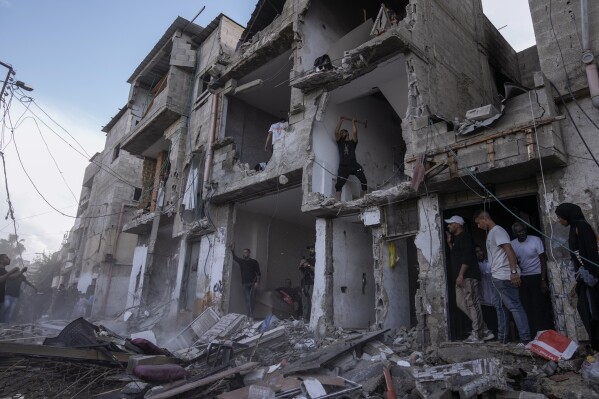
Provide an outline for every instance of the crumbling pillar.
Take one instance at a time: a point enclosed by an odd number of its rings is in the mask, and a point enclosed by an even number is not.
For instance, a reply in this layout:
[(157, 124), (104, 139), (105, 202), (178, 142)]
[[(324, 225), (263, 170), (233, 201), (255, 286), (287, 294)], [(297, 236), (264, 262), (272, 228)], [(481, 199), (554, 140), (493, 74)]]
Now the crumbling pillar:
[(333, 265), (333, 223), (332, 219), (317, 218), (316, 223), (316, 234), (315, 247), (316, 253), (315, 276), (310, 324), (310, 328), (316, 330), (317, 335), (326, 332), (326, 328), (333, 326), (333, 274), (334, 270)]

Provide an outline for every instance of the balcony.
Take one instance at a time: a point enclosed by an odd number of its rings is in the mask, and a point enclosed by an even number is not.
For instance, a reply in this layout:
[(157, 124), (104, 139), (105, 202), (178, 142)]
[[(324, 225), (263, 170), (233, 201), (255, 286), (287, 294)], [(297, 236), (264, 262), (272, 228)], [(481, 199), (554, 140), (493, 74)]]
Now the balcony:
[(153, 221), (156, 216), (160, 214), (160, 211), (156, 211), (140, 214), (134, 215), (132, 219), (128, 222), (123, 225), (122, 231), (128, 233), (142, 235), (150, 233)]
[(165, 87), (151, 99), (147, 106), (142, 118), (125, 139), (121, 147), (126, 150), (135, 155), (141, 155), (163, 137), (165, 130), (174, 123), (182, 116), (186, 115), (189, 101), (190, 78), (188, 73), (181, 69), (171, 67), (165, 79)]

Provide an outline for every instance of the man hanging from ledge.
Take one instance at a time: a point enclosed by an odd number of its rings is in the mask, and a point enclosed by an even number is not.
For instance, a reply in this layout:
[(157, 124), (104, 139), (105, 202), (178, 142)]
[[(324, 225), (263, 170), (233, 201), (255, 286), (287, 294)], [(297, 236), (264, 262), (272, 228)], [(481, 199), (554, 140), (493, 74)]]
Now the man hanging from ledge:
[[(356, 160), (355, 150), (358, 143), (358, 131), (356, 127), (357, 122), (355, 118), (350, 119), (341, 115), (335, 131), (335, 137), (339, 152), (339, 165), (337, 175), (337, 181), (335, 185), (336, 195), (337, 202), (341, 199), (341, 191), (347, 180), (350, 175), (355, 175), (359, 180), (361, 184), (361, 196), (365, 196), (367, 189), (367, 181), (362, 167)], [(344, 120), (351, 120), (352, 124), (352, 138), (349, 137), (349, 132), (345, 129), (340, 129)]]

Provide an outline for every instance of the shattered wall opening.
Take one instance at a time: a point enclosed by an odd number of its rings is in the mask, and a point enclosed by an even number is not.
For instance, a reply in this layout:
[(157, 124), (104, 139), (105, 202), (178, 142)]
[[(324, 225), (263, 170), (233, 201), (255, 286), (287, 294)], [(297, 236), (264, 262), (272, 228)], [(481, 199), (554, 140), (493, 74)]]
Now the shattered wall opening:
[(179, 310), (183, 310), (194, 311), (196, 302), (196, 290), (198, 279), (198, 273), (200, 249), (201, 241), (196, 240), (188, 242), (185, 257), (183, 273), (181, 280), (181, 288), (179, 298)]
[(334, 325), (345, 328), (367, 328), (375, 323), (375, 314), (373, 310), (375, 303), (375, 283), (374, 274), (373, 243), (371, 229), (365, 227), (359, 215), (336, 218), (333, 222), (332, 236), (333, 244), (333, 299)]
[[(486, 233), (482, 230), (477, 228), (472, 216), (479, 209), (484, 209), (488, 211), (496, 224), (504, 228), (509, 234), (511, 239), (515, 239), (512, 229), (512, 224), (518, 221), (515, 214), (537, 229), (542, 231), (537, 195), (528, 195), (504, 199), (500, 198), (503, 204), (508, 207), (509, 211), (495, 201), (445, 209), (443, 213), (443, 220), (455, 215), (459, 215), (463, 217), (466, 223), (465, 228), (472, 236), (476, 245), (480, 246), (486, 254)], [(451, 265), (449, 248), (446, 244), (445, 252), (447, 271), (448, 302), (449, 338), (453, 340), (461, 340), (466, 338), (470, 333), (472, 325), (469, 319), (456, 307), (455, 288), (456, 272)], [(497, 317), (493, 307), (489, 306), (483, 306), (483, 317), (490, 330), (496, 329), (497, 323)], [(547, 297), (547, 309), (538, 309), (537, 312), (545, 312), (548, 319), (551, 319), (551, 328), (555, 327), (553, 306)], [(511, 339), (516, 341), (516, 330), (514, 326), (511, 330)], [(531, 237), (540, 235), (528, 228), (528, 233)], [(534, 312), (527, 312), (528, 318), (535, 318)], [(547, 255), (550, 251), (549, 247), (545, 245)], [(535, 332), (531, 331), (534, 338)], [(539, 237), (544, 241), (543, 237)]]
[(405, 17), (408, 0), (376, 1), (370, 1), (366, 2), (354, 0), (341, 2), (312, 2), (304, 18), (302, 45), (302, 64), (304, 72), (311, 72), (314, 68), (316, 59), (326, 54), (330, 59), (333, 65), (340, 66), (345, 51), (355, 48), (371, 39), (370, 33), (383, 3), (401, 19)]
[(252, 167), (263, 162), (268, 162), (271, 156), (271, 148), (276, 152), (280, 142), (266, 150), (265, 145), (269, 129), (271, 125), (278, 122), (287, 121), (290, 107), (291, 89), (287, 83), (292, 65), (291, 50), (281, 54), (245, 76), (238, 81), (232, 95), (228, 96), (225, 129), (225, 136), (235, 140), (239, 161), (243, 163), (247, 163)]
[[(403, 180), (403, 162), (406, 146), (402, 136), (401, 116), (406, 114), (408, 94), (404, 55), (400, 55), (381, 64), (374, 70), (327, 94), (321, 109), (323, 115), (314, 123), (313, 134), (313, 145), (315, 157), (312, 180), (312, 191), (328, 196), (333, 195), (339, 160), (338, 149), (334, 134), (340, 115), (365, 122), (356, 124), (358, 131), (358, 145), (356, 149), (356, 159), (364, 169), (370, 191), (389, 188)], [(347, 201), (360, 195), (360, 186), (356, 176), (350, 176), (348, 183), (343, 188), (341, 199)], [(342, 126), (351, 133), (351, 121), (345, 121)]]
[[(306, 246), (315, 243), (315, 221), (314, 217), (301, 212), (301, 203), (302, 197), (301, 188), (297, 187), (292, 189), (242, 203), (236, 204), (236, 215), (234, 227), (234, 239), (236, 256), (240, 256), (243, 249), (248, 247), (251, 251), (251, 257), (259, 262), (262, 275), (254, 313), (254, 317), (265, 317), (269, 312), (270, 300), (276, 308), (276, 293), (272, 299), (267, 292), (285, 286), (290, 282), (292, 287), (300, 287), (301, 274), (299, 270), (299, 263), (302, 256), (307, 254)], [(245, 314), (245, 305), (241, 284), (241, 277), (238, 265), (233, 261), (231, 277), (230, 304), (228, 311)], [(275, 313), (282, 311), (286, 309), (275, 309)], [(290, 313), (293, 309), (287, 309)]]

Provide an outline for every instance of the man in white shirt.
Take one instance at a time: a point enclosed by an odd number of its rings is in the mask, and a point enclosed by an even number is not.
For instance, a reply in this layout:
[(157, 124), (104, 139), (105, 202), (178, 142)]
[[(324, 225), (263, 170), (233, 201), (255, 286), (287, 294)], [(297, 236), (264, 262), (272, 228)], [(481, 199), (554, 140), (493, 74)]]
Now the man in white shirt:
[(520, 293), (521, 301), (529, 319), (529, 324), (531, 336), (535, 336), (537, 332), (553, 328), (549, 290), (547, 282), (547, 271), (546, 256), (542, 240), (538, 237), (528, 235), (526, 226), (523, 223), (517, 222), (512, 225), (512, 230), (516, 238), (510, 242), (516, 254), (521, 273), (521, 280)]
[(287, 123), (282, 121), (273, 124), (270, 126), (265, 144), (264, 150), (268, 152), (269, 144), (272, 142), (273, 150), (276, 142), (283, 138), (285, 131), (287, 127)]
[(491, 266), (492, 279), (494, 288), (494, 304), (497, 311), (498, 323), (498, 337), (500, 342), (508, 343), (508, 334), (509, 312), (513, 316), (520, 338), (520, 345), (524, 345), (531, 340), (530, 330), (528, 324), (528, 319), (521, 302), (518, 288), (521, 282), (515, 253), (511, 245), (508, 233), (501, 227), (495, 224), (488, 212), (480, 210), (474, 213), (474, 221), (480, 229), (487, 231), (487, 238), (486, 242), (487, 252)]

